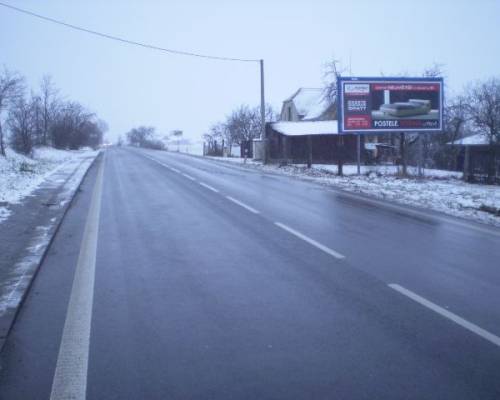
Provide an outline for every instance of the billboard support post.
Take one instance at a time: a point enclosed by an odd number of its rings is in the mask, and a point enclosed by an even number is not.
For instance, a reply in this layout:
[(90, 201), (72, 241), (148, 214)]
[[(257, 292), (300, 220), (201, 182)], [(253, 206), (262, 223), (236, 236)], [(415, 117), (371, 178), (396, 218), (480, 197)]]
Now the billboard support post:
[(465, 145), (465, 150), (463, 168), (463, 178), (465, 182), (469, 182), (470, 161), (470, 147), (469, 145)]
[(402, 170), (402, 174), (405, 178), (407, 175), (407, 166), (406, 145), (406, 137), (405, 132), (401, 132), (400, 135), (400, 153)]
[(361, 134), (359, 133), (357, 133), (357, 175), (359, 175), (361, 174), (361, 170), (360, 166), (361, 162)]
[(418, 177), (421, 178), (423, 177), (423, 147), (422, 145), (423, 137), (421, 133), (418, 137)]

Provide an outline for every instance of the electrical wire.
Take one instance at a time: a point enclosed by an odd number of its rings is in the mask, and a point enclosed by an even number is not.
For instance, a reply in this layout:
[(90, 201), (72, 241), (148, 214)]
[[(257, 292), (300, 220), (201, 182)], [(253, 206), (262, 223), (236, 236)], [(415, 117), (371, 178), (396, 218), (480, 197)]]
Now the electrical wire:
[(223, 61), (244, 62), (260, 62), (260, 59), (250, 59), (227, 57), (217, 56), (197, 53), (166, 48), (161, 47), (145, 43), (135, 41), (112, 35), (96, 31), (45, 16), (23, 9), (11, 5), (0, 1), (0, 6), (34, 17), (75, 30), (87, 33), (104, 38), (120, 42), (127, 44), (177, 55), (188, 56)]

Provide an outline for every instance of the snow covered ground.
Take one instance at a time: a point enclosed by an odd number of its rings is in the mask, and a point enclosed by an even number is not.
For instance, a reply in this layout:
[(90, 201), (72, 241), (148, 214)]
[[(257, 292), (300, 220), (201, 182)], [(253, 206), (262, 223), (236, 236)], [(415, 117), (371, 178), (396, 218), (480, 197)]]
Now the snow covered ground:
[[(357, 175), (357, 167), (353, 165), (347, 165), (343, 168), (345, 176), (341, 177), (337, 176), (337, 165), (313, 165), (312, 169), (307, 169), (305, 165), (291, 165), (287, 166), (267, 165), (251, 160), (247, 160), (246, 167), (292, 176), (314, 181), (329, 186), (337, 187), (349, 191), (369, 195), (377, 198), (429, 209), (494, 225), (500, 227), (500, 215), (495, 215), (490, 212), (483, 211), (485, 207), (494, 210), (500, 210), (500, 186), (473, 184), (466, 183), (460, 180), (462, 173), (451, 171), (424, 169), (424, 179), (398, 177), (398, 167), (390, 165), (386, 166), (362, 166), (361, 175)], [(207, 157), (212, 159), (234, 164), (243, 164), (243, 158), (233, 158)], [(410, 174), (416, 174), (416, 167), (409, 167)]]
[(61, 171), (68, 168), (68, 175), (81, 163), (82, 159), (87, 158), (92, 155), (97, 155), (97, 152), (90, 149), (86, 149), (73, 151), (59, 150), (47, 147), (36, 149), (32, 158), (16, 153), (10, 149), (6, 149), (6, 157), (0, 157), (0, 223), (9, 216), (10, 212), (8, 208), (8, 204), (19, 203), (25, 197), (29, 195), (43, 182), (51, 175), (57, 171)]

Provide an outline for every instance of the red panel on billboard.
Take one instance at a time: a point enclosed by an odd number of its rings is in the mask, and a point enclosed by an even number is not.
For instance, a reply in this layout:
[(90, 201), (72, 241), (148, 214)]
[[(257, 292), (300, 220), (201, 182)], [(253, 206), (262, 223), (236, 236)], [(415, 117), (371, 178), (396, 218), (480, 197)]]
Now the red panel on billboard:
[(369, 129), (371, 126), (371, 120), (369, 116), (363, 115), (359, 115), (361, 116), (348, 116), (346, 120), (346, 127), (349, 129)]

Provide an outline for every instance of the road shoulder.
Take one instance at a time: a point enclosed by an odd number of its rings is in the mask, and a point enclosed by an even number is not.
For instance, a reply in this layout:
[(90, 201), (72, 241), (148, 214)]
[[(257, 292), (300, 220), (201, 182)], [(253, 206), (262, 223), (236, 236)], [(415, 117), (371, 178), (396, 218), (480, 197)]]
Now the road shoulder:
[(83, 180), (99, 155), (93, 154), (76, 158), (64, 168), (59, 168), (52, 174), (28, 197), (22, 203), (12, 206), (12, 213), (9, 218), (0, 225), (0, 249), (2, 256), (0, 263), (0, 352), (18, 313), (49, 247)]

